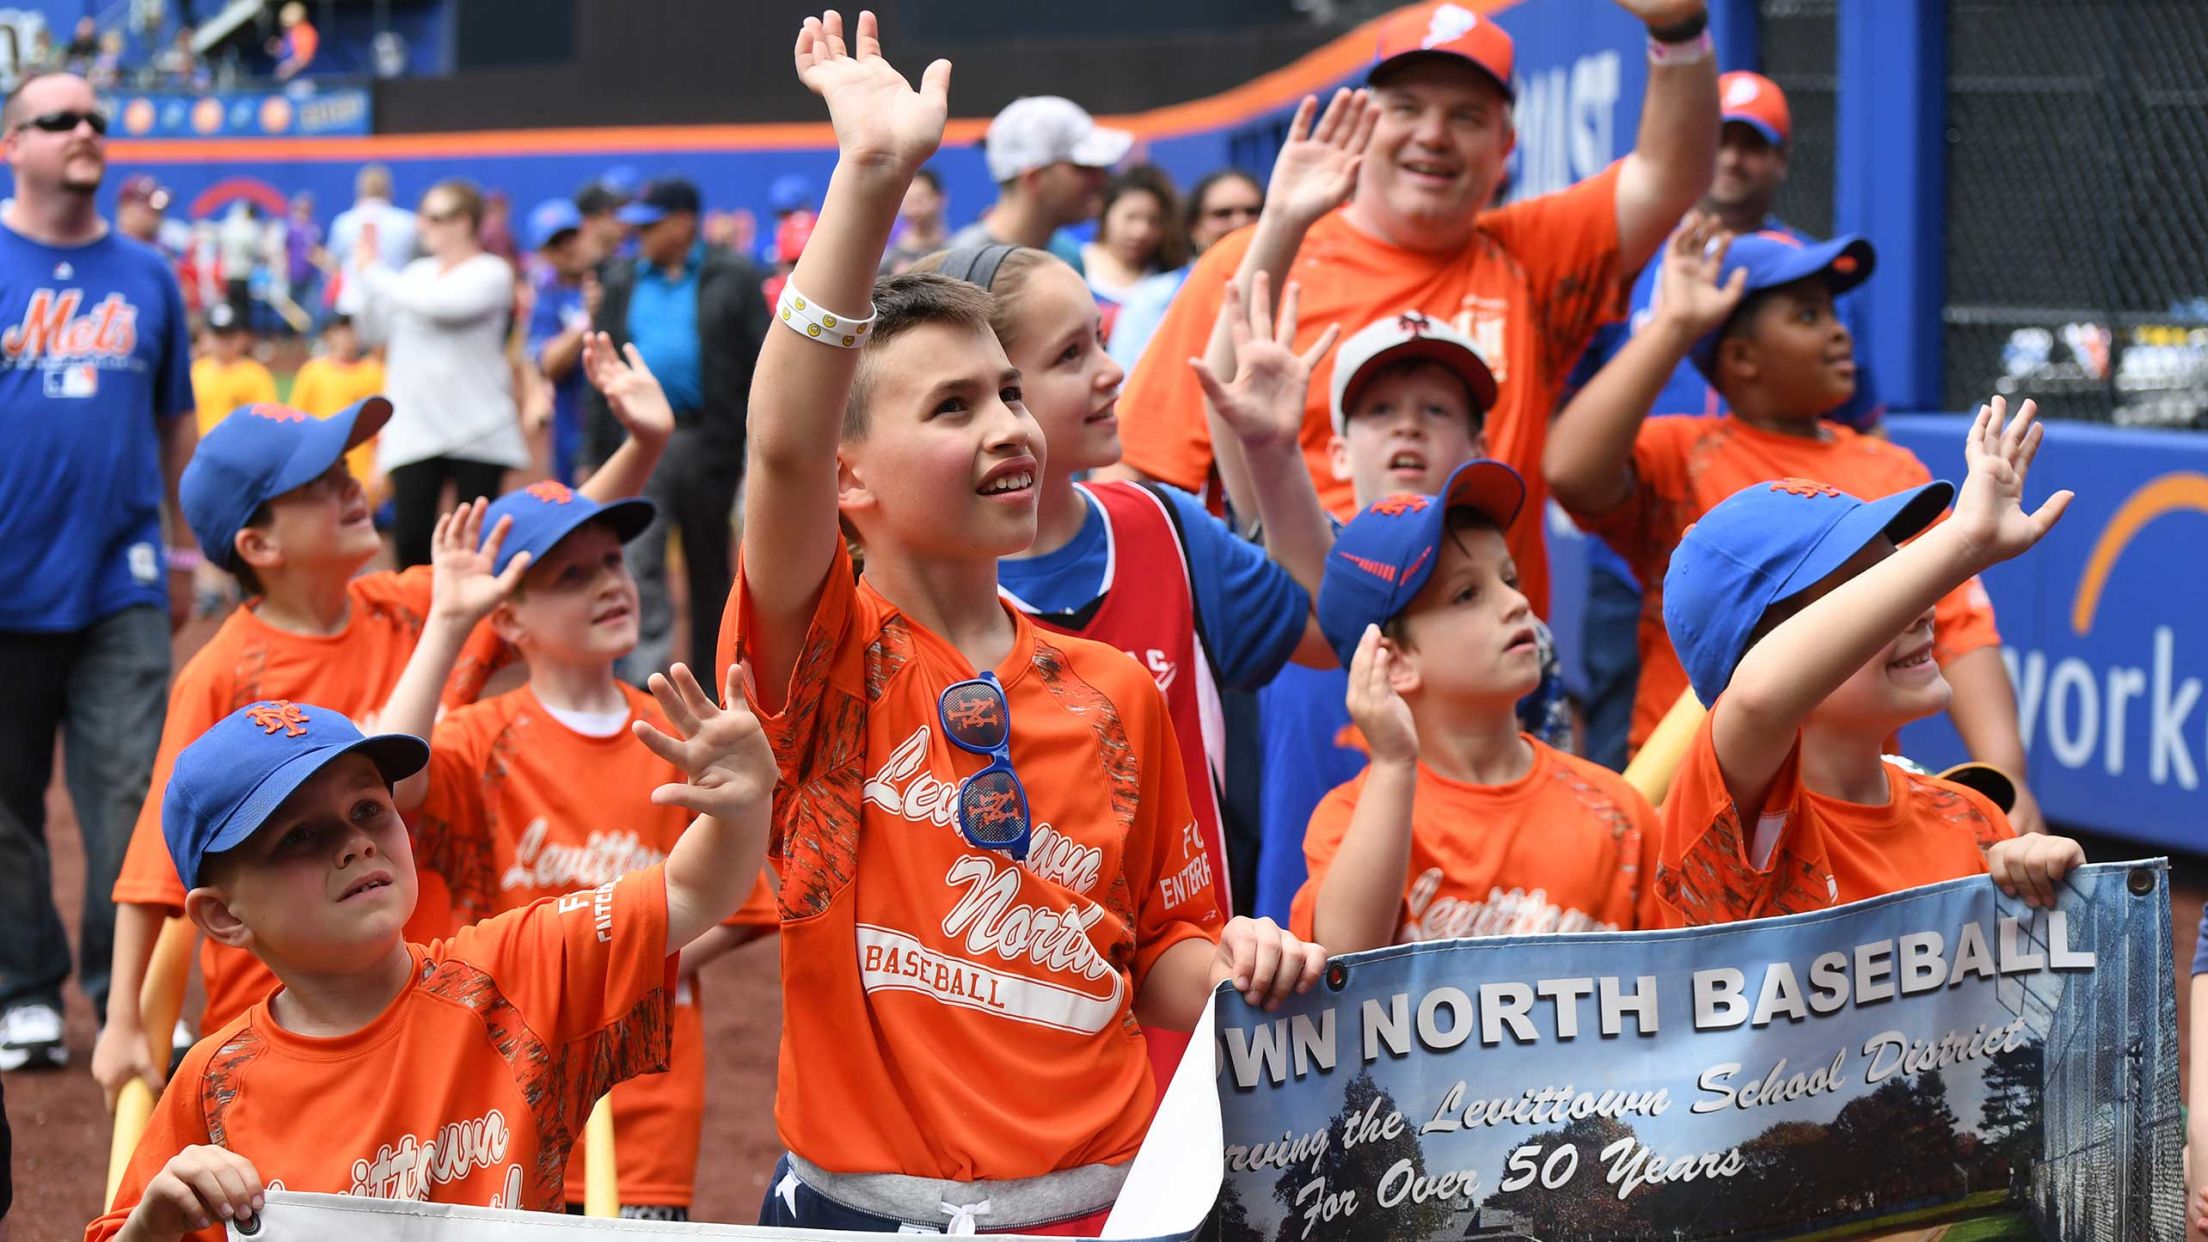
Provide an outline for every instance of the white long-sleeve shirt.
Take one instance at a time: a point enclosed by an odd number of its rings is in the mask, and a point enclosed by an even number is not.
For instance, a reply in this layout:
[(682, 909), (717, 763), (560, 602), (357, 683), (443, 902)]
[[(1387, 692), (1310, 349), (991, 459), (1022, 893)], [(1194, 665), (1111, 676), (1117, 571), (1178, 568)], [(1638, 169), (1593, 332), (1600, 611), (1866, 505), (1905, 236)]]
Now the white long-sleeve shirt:
[(384, 328), (388, 344), (386, 388), (395, 411), (378, 438), (378, 465), (382, 471), (439, 456), (523, 468), (528, 462), (504, 346), (515, 281), (512, 268), (500, 257), (482, 253), (443, 271), (436, 259), (417, 259), (400, 272), (373, 266), (356, 272), (367, 295), (367, 314)]

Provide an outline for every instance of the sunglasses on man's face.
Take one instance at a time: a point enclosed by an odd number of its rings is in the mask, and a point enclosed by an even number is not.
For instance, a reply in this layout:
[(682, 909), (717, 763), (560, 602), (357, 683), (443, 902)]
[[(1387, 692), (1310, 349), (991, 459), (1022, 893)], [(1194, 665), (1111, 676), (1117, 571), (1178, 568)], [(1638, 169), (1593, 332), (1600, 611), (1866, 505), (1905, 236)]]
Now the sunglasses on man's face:
[(108, 122), (104, 113), (97, 111), (56, 110), (31, 117), (20, 122), (15, 129), (33, 128), (50, 133), (72, 133), (81, 125), (88, 124), (96, 135), (103, 135), (107, 132)]
[(977, 678), (956, 682), (939, 696), (939, 722), (947, 738), (959, 748), (991, 760), (981, 771), (963, 780), (958, 787), (957, 818), (961, 834), (975, 847), (1009, 852), (1016, 861), (1027, 858), (1032, 827), (1026, 791), (1010, 762), (1008, 704), (1002, 687), (992, 672), (984, 672)]

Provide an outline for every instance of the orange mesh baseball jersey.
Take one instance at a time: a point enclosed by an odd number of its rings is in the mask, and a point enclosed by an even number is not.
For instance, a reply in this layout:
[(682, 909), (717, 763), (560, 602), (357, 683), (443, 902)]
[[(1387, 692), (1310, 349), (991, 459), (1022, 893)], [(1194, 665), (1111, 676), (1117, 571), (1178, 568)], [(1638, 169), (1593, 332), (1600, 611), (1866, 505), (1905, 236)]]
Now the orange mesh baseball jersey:
[[(780, 1135), (791, 1151), (828, 1170), (969, 1180), (1021, 1178), (1134, 1156), (1152, 1112), (1155, 1091), (1131, 1004), (1158, 955), (1184, 939), (1215, 938), (1221, 922), (1165, 704), (1149, 673), (1120, 651), (1084, 639), (1046, 635), (1009, 607), (1016, 637), (996, 673), (1009, 705), (1010, 756), (1029, 796), (1034, 836), (1026, 861), (968, 844), (955, 821), (960, 781), (989, 761), (956, 748), (940, 734), (939, 694), (976, 673), (956, 648), (854, 578), (848, 553), (838, 548), (778, 711), (759, 713), (779, 763), (771, 851), (780, 873), (784, 1017), (776, 1106)], [(722, 629), (722, 666), (738, 656), (749, 622), (742, 569)]]
[[(282, 1029), (262, 1000), (195, 1047), (166, 1088), (127, 1169), (112, 1210), (87, 1226), (87, 1242), (115, 1237), (154, 1176), (185, 1146), (215, 1144), (247, 1157), (272, 1188), (541, 1211), (561, 1211), (568, 1158), (596, 1099), (617, 1081), (666, 1066), (676, 958), (668, 954), (664, 870), (653, 867), (604, 886), (544, 900), (426, 945), (408, 945), (414, 967), (409, 981), (380, 1016), (350, 1035), (315, 1039)], [(193, 1242), (223, 1242), (220, 1225), (186, 1235)]]

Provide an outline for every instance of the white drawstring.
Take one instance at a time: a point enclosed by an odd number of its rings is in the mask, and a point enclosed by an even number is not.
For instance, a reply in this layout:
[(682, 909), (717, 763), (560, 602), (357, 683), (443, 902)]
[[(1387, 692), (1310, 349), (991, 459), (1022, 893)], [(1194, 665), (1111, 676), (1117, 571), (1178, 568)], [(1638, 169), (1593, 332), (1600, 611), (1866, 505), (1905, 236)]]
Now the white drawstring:
[(991, 1201), (984, 1200), (970, 1205), (955, 1205), (946, 1201), (941, 1203), (941, 1210), (952, 1218), (945, 1231), (947, 1235), (976, 1235), (978, 1231), (976, 1218), (991, 1212)]

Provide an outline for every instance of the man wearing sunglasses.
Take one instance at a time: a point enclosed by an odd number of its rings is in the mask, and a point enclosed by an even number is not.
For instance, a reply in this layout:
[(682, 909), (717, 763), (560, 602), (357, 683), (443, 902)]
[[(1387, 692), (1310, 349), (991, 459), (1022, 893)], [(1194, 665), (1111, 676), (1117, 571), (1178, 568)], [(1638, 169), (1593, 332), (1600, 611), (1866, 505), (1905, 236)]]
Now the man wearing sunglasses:
[(0, 461), (0, 656), (0, 908), (10, 912), (0, 923), (0, 1070), (62, 1066), (61, 988), (71, 969), (68, 944), (50, 890), (44, 807), (58, 732), (67, 739), (65, 775), (87, 856), (79, 983), (97, 1012), (104, 1013), (114, 917), (109, 897), (129, 831), (144, 796), (164, 714), (172, 627), (190, 602), (191, 570), (199, 555), (182, 520), (168, 521), (173, 548), (164, 555), (164, 514), (175, 515), (177, 481), (195, 443), (188, 332), (180, 289), (159, 253), (110, 229), (93, 204), (105, 172), (105, 117), (83, 78), (53, 73), (24, 81), (0, 106), (0, 147), (14, 176), (14, 198), (0, 214), (0, 430), (9, 445)]

